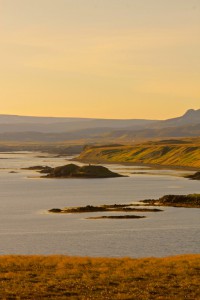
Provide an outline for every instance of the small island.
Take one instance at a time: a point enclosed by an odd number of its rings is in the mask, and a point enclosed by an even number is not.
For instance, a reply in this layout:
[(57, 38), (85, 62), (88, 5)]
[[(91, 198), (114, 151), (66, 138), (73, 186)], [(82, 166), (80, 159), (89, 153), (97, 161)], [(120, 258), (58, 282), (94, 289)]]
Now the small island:
[(92, 165), (80, 166), (73, 164), (67, 164), (67, 165), (55, 167), (55, 168), (47, 166), (43, 166), (37, 165), (39, 166), (33, 166), (25, 168), (21, 168), (24, 170), (32, 170), (37, 171), (42, 174), (46, 174), (45, 176), (41, 176), (41, 178), (107, 178), (124, 177), (128, 177), (111, 171), (107, 168), (102, 166)]
[(175, 207), (194, 208), (200, 208), (200, 194), (190, 194), (188, 195), (166, 195), (156, 200), (151, 199), (147, 200), (139, 201), (143, 204), (151, 206), (168, 206)]
[[(113, 205), (109, 205), (93, 206), (89, 205), (82, 207), (71, 207), (62, 209), (56, 208), (51, 209), (47, 212), (59, 214), (58, 213), (68, 214), (72, 213), (74, 214), (100, 212), (151, 212), (157, 212), (162, 211), (162, 210), (154, 208), (153, 209), (145, 208), (132, 208), (129, 206), (135, 206), (132, 204), (115, 204)], [(105, 215), (101, 216), (87, 217), (86, 219), (90, 220), (105, 219), (137, 219), (146, 218), (146, 216), (131, 215), (125, 214), (127, 215)]]
[[(125, 212), (129, 213), (136, 212), (160, 212), (164, 210), (156, 208), (147, 208), (146, 206), (163, 206), (189, 208), (200, 208), (200, 194), (190, 194), (188, 195), (166, 195), (156, 200), (152, 199), (142, 200), (138, 201), (142, 204), (137, 204), (132, 203), (128, 204), (117, 204), (105, 205), (95, 206), (89, 205), (77, 207), (67, 207), (62, 209), (58, 208), (49, 209), (48, 212), (58, 214), (78, 214), (83, 213), (106, 212)], [(110, 215), (100, 216), (88, 217), (85, 219), (135, 219), (144, 218), (147, 216), (139, 216), (131, 215), (125, 214), (127, 215)], [(144, 206), (146, 207), (140, 207)]]
[(52, 167), (46, 166), (36, 165), (38, 166), (34, 166), (23, 168), (21, 169), (24, 170), (28, 170), (37, 171), (41, 173), (46, 173), (46, 174), (50, 173), (53, 169)]
[[(69, 164), (67, 165), (61, 166), (53, 168), (50, 169), (46, 176), (43, 176), (43, 178), (106, 178), (125, 177), (122, 175), (111, 171), (107, 168), (102, 166), (90, 165), (84, 166), (80, 166), (73, 164)], [(39, 171), (44, 173), (44, 170)]]
[(134, 208), (130, 207), (135, 205), (134, 204), (116, 204), (112, 205), (107, 205), (95, 206), (89, 205), (81, 207), (70, 207), (61, 209), (59, 208), (55, 208), (48, 210), (48, 212), (53, 213), (83, 213), (102, 212), (158, 212), (162, 211), (162, 210), (155, 208), (151, 209), (149, 208)]
[(116, 215), (112, 216), (105, 216), (91, 217), (85, 218), (90, 220), (105, 219), (137, 219), (146, 218), (145, 216), (129, 215)]

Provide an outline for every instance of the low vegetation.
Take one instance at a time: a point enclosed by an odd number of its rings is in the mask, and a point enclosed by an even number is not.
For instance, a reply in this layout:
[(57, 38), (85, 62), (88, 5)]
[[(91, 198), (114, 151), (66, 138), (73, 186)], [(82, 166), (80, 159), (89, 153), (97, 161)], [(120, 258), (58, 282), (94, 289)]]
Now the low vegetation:
[(182, 256), (163, 258), (150, 258), (138, 259), (124, 258), (120, 259), (104, 258), (85, 258), (58, 256), (0, 256), (0, 295), (1, 299), (59, 299), (84, 300), (88, 299), (109, 300), (118, 299), (123, 300), (143, 300), (162, 299), (166, 300), (179, 299), (200, 299), (200, 287), (199, 283), (200, 273), (200, 255), (187, 255)]
[(200, 168), (200, 139), (196, 138), (197, 139), (173, 140), (157, 141), (144, 143), (133, 145), (103, 147), (85, 147), (84, 151), (78, 156), (77, 160), (91, 162), (106, 163), (110, 162), (111, 163), (136, 163), (158, 165), (172, 166), (181, 167), (187, 167)]
[(133, 208), (134, 204), (115, 204), (113, 205), (108, 205), (94, 206), (90, 205), (78, 207), (67, 207), (62, 209), (56, 208), (50, 209), (49, 212), (54, 213), (84, 213), (103, 212), (157, 212), (162, 211), (162, 210), (154, 208)]

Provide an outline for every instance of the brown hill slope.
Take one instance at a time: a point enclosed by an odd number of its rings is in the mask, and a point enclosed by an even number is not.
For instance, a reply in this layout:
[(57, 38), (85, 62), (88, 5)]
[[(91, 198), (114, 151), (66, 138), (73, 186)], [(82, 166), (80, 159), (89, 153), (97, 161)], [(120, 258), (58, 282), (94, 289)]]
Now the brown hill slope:
[(185, 140), (173, 140), (165, 141), (144, 143), (142, 144), (137, 144), (133, 146), (95, 147), (86, 147), (84, 151), (80, 154), (77, 160), (91, 162), (113, 162), (132, 163), (136, 163), (151, 164), (172, 166), (187, 167), (191, 167), (200, 168), (200, 139), (189, 139)]

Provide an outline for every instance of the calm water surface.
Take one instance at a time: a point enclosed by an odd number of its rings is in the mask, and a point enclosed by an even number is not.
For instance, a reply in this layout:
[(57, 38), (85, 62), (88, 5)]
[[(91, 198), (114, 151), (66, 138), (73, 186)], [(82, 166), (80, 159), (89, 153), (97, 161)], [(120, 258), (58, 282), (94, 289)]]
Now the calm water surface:
[(57, 215), (58, 214), (48, 214), (47, 210), (51, 208), (62, 208), (68, 206), (94, 205), (136, 202), (143, 199), (157, 198), (166, 194), (177, 194), (200, 193), (200, 182), (188, 180), (179, 176), (187, 173), (187, 171), (157, 170), (133, 166), (111, 165), (109, 168), (120, 173), (129, 175), (129, 177), (108, 179), (41, 179), (35, 171), (20, 170), (22, 168), (37, 165), (43, 165), (56, 166), (68, 163), (67, 158), (57, 158), (46, 154), (26, 152), (16, 153), (0, 153), (0, 254), (60, 254), (84, 256), (131, 257), (164, 256), (188, 253), (200, 253), (200, 210), (196, 209), (174, 208), (164, 208), (164, 212), (150, 213), (136, 213), (140, 215), (146, 215), (146, 219), (116, 220), (86, 220), (85, 217), (102, 215), (102, 213)]

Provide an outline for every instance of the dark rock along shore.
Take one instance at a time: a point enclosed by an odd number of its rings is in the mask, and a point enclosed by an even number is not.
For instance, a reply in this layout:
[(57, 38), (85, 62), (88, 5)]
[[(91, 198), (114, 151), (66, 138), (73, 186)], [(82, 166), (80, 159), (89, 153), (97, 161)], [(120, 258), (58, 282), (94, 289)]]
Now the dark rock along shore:
[(200, 171), (196, 172), (197, 173), (190, 175), (184, 177), (187, 178), (194, 180), (200, 180)]
[(187, 195), (166, 195), (162, 197), (157, 200), (151, 200), (153, 199), (145, 200), (141, 201), (141, 202), (149, 205), (158, 206), (168, 206), (177, 207), (196, 208), (200, 208), (200, 194), (191, 194)]

